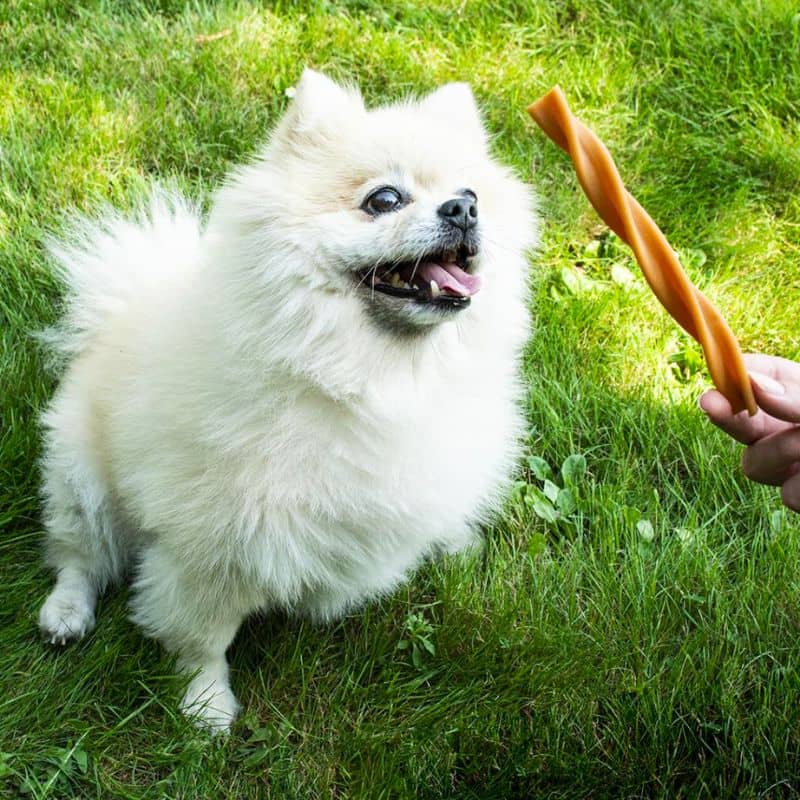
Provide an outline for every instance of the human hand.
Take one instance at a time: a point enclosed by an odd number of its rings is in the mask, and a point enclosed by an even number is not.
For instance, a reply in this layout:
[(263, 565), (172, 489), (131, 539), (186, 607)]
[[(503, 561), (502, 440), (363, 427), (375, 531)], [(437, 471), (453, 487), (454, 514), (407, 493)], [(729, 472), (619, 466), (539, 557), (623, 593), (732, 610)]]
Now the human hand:
[(781, 487), (782, 502), (790, 509), (800, 512), (800, 364), (783, 358), (756, 354), (744, 356), (744, 361), (750, 377), (759, 411), (752, 418), (744, 411), (734, 415), (729, 403), (721, 393), (713, 389), (702, 395), (699, 402), (701, 408), (713, 423), (746, 446), (742, 459), (742, 469), (747, 477), (757, 482)]

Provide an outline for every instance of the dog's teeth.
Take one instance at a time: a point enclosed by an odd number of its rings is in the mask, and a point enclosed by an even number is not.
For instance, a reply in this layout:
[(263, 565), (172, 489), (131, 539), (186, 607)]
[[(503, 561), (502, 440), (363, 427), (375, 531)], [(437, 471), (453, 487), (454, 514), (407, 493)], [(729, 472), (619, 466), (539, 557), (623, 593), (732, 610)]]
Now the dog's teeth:
[(403, 283), (398, 273), (392, 273), (391, 275), (390, 282), (393, 287), (400, 288), (402, 287)]
[(437, 282), (434, 280), (430, 280), (430, 290), (432, 298), (437, 298), (441, 293), (440, 289)]
[(410, 284), (408, 282), (404, 281), (402, 283), (402, 288), (410, 290), (411, 288)]

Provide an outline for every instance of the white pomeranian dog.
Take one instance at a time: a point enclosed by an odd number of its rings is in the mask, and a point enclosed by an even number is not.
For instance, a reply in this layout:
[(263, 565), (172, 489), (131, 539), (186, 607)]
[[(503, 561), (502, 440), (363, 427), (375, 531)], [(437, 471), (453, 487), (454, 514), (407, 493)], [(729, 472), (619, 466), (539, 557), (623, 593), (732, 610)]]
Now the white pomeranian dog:
[(97, 594), (129, 571), (133, 576), (133, 620), (177, 655), (179, 668), (193, 675), (181, 707), (203, 725), (224, 731), (238, 712), (224, 652), (249, 613), (277, 607), (327, 621), (395, 588), (427, 555), (463, 548), (502, 499), (517, 459), (521, 428), (519, 360), (528, 332), (526, 253), (537, 235), (532, 198), (526, 187), (490, 157), (479, 111), (466, 84), (448, 84), (422, 99), (367, 110), (358, 92), (307, 69), (292, 104), (254, 162), (235, 171), (216, 195), (206, 223), (184, 200), (157, 190), (139, 215), (78, 222), (69, 238), (50, 247), (68, 288), (66, 317), (54, 337), (69, 363), (44, 419), (43, 473), (48, 562), (58, 579), (40, 612), (40, 627), (49, 641), (62, 644), (93, 629)]

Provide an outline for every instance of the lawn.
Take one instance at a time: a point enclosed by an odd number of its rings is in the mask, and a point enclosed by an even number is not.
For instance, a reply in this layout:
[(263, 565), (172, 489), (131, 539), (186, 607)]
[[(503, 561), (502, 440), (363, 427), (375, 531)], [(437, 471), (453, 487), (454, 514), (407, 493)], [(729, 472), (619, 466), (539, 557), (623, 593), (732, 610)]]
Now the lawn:
[[(698, 348), (658, 307), (625, 249), (607, 234), (581, 195), (568, 160), (528, 120), (524, 107), (558, 81), (576, 112), (606, 140), (632, 190), (666, 232), (695, 283), (721, 308), (746, 349), (800, 358), (800, 15), (794, 0), (443, 0), (255, 3), (4, 0), (0, 10), (0, 792), (34, 798), (617, 798), (785, 798), (800, 794), (800, 527), (772, 490), (749, 483), (738, 472), (739, 449), (710, 425), (695, 403), (707, 381)], [(131, 205), (152, 179), (175, 184), (203, 202), (228, 168), (251, 154), (280, 114), (304, 63), (359, 84), (372, 103), (426, 91), (447, 80), (468, 80), (480, 100), (497, 155), (537, 188), (545, 221), (542, 248), (530, 261), (536, 333), (526, 352), (529, 430), (517, 487), (477, 553), (431, 564), (394, 597), (326, 629), (275, 616), (248, 621), (230, 650), (233, 686), (245, 710), (229, 738), (213, 742), (176, 713), (182, 686), (165, 654), (128, 622), (124, 587), (101, 601), (98, 630), (77, 645), (59, 652), (39, 642), (35, 616), (52, 582), (40, 559), (37, 416), (57, 381), (31, 333), (56, 319), (60, 296), (41, 242), (69, 210)], [(559, 516), (546, 498), (566, 487)]]

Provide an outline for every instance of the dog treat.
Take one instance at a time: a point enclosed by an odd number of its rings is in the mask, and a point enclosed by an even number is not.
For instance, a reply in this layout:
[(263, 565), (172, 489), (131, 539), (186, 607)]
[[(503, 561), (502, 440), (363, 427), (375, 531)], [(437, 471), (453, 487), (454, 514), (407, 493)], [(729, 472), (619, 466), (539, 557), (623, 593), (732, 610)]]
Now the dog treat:
[(610, 153), (596, 135), (572, 115), (563, 92), (556, 86), (528, 108), (528, 112), (549, 138), (570, 155), (583, 190), (599, 215), (617, 235), (631, 247), (648, 283), (658, 299), (675, 320), (701, 344), (714, 385), (728, 400), (735, 413), (745, 409), (753, 416), (757, 409), (751, 385), (737, 340), (725, 320), (713, 305), (691, 282), (683, 270), (675, 253), (654, 221), (625, 188)]

